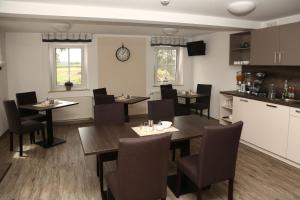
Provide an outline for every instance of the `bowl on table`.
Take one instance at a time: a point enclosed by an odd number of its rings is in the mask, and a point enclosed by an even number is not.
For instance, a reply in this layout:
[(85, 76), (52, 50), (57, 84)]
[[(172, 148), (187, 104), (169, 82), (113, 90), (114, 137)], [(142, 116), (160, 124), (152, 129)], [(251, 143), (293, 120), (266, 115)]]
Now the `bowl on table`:
[(172, 123), (171, 121), (161, 121), (161, 126), (165, 129), (166, 129), (171, 127)]

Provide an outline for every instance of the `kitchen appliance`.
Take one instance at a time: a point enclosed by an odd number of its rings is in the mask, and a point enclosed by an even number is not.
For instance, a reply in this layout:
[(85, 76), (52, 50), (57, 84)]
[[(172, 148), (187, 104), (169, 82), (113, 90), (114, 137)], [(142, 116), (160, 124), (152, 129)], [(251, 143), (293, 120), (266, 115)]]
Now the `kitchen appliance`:
[(265, 76), (266, 78), (266, 73), (262, 72), (257, 72), (255, 75), (252, 85), (251, 89), (250, 87), (251, 94), (256, 95), (254, 96), (259, 96), (261, 93), (260, 92)]
[(236, 79), (238, 87), (238, 92), (245, 92), (244, 89), (245, 88), (241, 86), (244, 84), (244, 78), (245, 80), (244, 74), (240, 71), (239, 70), (236, 74)]
[(253, 80), (252, 73), (248, 72), (246, 72), (245, 75), (245, 81), (246, 89), (246, 93), (249, 94), (251, 93), (251, 91)]

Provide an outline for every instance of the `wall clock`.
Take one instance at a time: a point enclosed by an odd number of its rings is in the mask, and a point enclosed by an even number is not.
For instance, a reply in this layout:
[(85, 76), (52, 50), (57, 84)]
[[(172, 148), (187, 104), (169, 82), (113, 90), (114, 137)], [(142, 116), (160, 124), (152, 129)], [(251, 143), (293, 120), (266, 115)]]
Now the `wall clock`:
[(122, 46), (116, 50), (116, 57), (119, 61), (123, 62), (127, 61), (130, 57), (130, 52), (128, 48), (126, 48), (122, 43)]

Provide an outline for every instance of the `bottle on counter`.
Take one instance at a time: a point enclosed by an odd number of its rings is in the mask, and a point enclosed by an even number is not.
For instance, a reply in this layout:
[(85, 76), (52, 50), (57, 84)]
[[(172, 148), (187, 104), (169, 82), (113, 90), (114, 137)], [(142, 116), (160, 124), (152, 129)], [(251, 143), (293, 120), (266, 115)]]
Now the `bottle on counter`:
[(295, 87), (291, 87), (291, 97), (289, 98), (294, 99), (295, 97)]
[(288, 98), (288, 82), (289, 81), (285, 80), (284, 86), (282, 94), (282, 99)]

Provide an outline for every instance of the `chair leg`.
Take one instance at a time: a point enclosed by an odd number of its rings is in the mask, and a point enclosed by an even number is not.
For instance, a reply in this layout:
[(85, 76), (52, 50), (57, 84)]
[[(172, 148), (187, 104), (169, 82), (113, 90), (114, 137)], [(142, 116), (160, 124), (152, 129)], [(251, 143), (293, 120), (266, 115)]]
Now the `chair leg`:
[(113, 200), (114, 199), (111, 191), (109, 187), (107, 187), (107, 200)]
[(208, 108), (208, 113), (207, 118), (210, 119), (210, 108)]
[(97, 175), (99, 178), (99, 159), (97, 154), (96, 156), (96, 169)]
[(10, 131), (9, 133), (10, 135), (10, 151), (13, 151), (13, 132)]
[(19, 134), (19, 149), (20, 147), (19, 151), (20, 149), (20, 157), (23, 156), (23, 134), (21, 134), (23, 133)]
[(234, 179), (230, 179), (228, 185), (228, 200), (233, 200), (233, 193)]
[(29, 136), (30, 136), (30, 144), (33, 144), (33, 140), (32, 131)]
[(177, 169), (176, 184), (176, 194), (175, 195), (178, 199), (180, 197), (181, 191), (181, 186), (182, 176), (182, 172), (178, 169)]
[[(34, 145), (35, 143), (35, 132), (33, 132), (32, 137), (32, 141)], [(38, 131), (37, 130), (37, 132), (38, 132)]]
[(201, 109), (200, 111), (200, 115), (202, 118), (203, 114), (203, 109)]
[(202, 188), (198, 188), (197, 195), (197, 200), (202, 200)]

